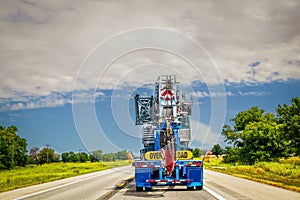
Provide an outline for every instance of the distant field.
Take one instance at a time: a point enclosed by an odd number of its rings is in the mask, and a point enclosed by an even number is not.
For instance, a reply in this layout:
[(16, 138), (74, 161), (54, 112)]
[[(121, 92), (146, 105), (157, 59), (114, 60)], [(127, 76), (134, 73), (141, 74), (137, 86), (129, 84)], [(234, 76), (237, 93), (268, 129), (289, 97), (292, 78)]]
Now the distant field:
[(55, 163), (40, 165), (29, 165), (26, 167), (17, 167), (13, 169), (9, 170), (0, 170), (0, 192), (2, 192), (15, 189), (33, 185), (52, 181), (70, 177), (88, 173), (94, 172), (116, 167), (128, 165), (130, 164), (128, 160), (124, 161), (107, 162), (79, 163)]
[(211, 158), (211, 159), (204, 163), (205, 168), (216, 171), (244, 178), (271, 185), (291, 190), (295, 191), (300, 192), (300, 157), (295, 157), (287, 159), (282, 159), (278, 162), (259, 162), (252, 166), (236, 164), (226, 164), (222, 163), (222, 159)]

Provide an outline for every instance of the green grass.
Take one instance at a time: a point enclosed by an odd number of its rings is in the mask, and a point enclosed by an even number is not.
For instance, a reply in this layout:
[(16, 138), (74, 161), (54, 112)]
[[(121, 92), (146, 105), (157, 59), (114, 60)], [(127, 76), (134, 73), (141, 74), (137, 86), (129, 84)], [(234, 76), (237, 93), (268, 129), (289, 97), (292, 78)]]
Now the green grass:
[(294, 157), (287, 159), (282, 159), (278, 162), (259, 162), (252, 166), (239, 164), (239, 163), (230, 164), (226, 164), (222, 163), (222, 159), (217, 159), (215, 158), (210, 160), (204, 164), (205, 168), (224, 173), (240, 177), (245, 178), (263, 183), (279, 187), (295, 191), (300, 192), (300, 157)]
[(33, 185), (52, 181), (84, 174), (103, 170), (116, 167), (128, 165), (130, 164), (129, 161), (117, 161), (113, 162), (99, 162), (89, 163), (91, 162), (85, 163), (55, 163), (40, 165), (29, 165), (25, 167), (17, 167), (13, 169), (9, 170), (0, 170), (0, 192), (2, 192), (24, 187)]

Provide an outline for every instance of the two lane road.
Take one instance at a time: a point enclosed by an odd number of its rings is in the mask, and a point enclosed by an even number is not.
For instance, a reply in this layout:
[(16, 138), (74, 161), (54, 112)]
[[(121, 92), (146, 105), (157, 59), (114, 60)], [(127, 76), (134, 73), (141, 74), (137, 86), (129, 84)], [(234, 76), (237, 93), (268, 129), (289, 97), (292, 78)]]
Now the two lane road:
[[(118, 199), (129, 200), (149, 199), (153, 198), (157, 200), (162, 199), (166, 200), (183, 199), (204, 199), (208, 200), (215, 199), (227, 199), (231, 200), (240, 199), (246, 200), (251, 199), (265, 199), (280, 200), (285, 199), (296, 200), (300, 200), (300, 193), (290, 191), (255, 182), (207, 170), (205, 170), (204, 189), (200, 191), (187, 191), (185, 186), (164, 188), (156, 187), (153, 191), (141, 192), (136, 192), (135, 189), (134, 181), (131, 182), (128, 187), (124, 188), (112, 197), (113, 200), (120, 200)], [(52, 200), (83, 199), (87, 199), (96, 200), (115, 186), (115, 184), (134, 175), (134, 167), (130, 166), (125, 166), (79, 176), (52, 182), (6, 192), (0, 194), (0, 200), (13, 199), (48, 199)]]

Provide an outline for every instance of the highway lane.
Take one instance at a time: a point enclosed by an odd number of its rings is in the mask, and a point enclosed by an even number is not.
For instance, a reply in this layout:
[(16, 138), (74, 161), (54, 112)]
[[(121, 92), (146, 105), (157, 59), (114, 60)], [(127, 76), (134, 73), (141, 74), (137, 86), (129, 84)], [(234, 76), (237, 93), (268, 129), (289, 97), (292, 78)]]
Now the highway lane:
[(280, 200), (284, 199), (287, 200), (291, 200), (300, 199), (300, 193), (295, 192), (264, 184), (228, 175), (216, 172), (205, 170), (205, 183), (204, 181), (206, 187), (211, 189), (215, 192), (222, 196), (226, 199), (230, 200), (231, 199), (265, 199)]
[(124, 200), (153, 199), (157, 200), (164, 199), (162, 200), (187, 199), (195, 200), (198, 199), (206, 199), (204, 200), (217, 199), (240, 200), (259, 199), (257, 200), (265, 199), (280, 200), (285, 199), (296, 200), (300, 199), (300, 193), (298, 193), (275, 187), (240, 178), (235, 177), (224, 174), (206, 170), (204, 172), (205, 176), (204, 181), (204, 189), (200, 191), (195, 190), (193, 191), (187, 191), (186, 187), (182, 186), (170, 187), (155, 187), (152, 191), (136, 192), (134, 182), (131, 183), (128, 187), (123, 189), (118, 193), (112, 197), (112, 200), (117, 200), (121, 199)]
[(37, 199), (57, 200), (66, 199), (64, 200), (70, 199), (74, 200), (79, 199), (97, 199), (111, 189), (121, 180), (128, 178), (134, 174), (134, 168), (131, 166), (126, 166), (117, 168), (105, 170), (97, 172), (65, 179), (48, 183), (32, 186), (11, 191), (2, 193), (0, 193), (0, 200), (13, 199), (28, 199), (32, 200)]
[(184, 199), (193, 200), (213, 200), (217, 199), (205, 190), (201, 190), (187, 191), (185, 186), (178, 186), (172, 187), (168, 186), (158, 187), (153, 187), (153, 191), (148, 191), (136, 192), (135, 189), (135, 184), (133, 180), (128, 186), (128, 187), (123, 189), (116, 194), (110, 199), (113, 200), (136, 200), (145, 199), (166, 200)]

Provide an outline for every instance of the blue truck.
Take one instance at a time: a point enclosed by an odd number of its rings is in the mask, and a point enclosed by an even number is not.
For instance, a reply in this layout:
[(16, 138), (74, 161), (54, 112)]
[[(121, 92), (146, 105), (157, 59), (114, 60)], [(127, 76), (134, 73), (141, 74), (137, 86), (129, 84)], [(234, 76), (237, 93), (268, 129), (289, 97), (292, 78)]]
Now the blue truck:
[(141, 96), (137, 94), (135, 97), (136, 121), (136, 125), (140, 125), (142, 132), (142, 141), (144, 148), (140, 150), (140, 160), (134, 163), (135, 169), (136, 191), (151, 190), (153, 186), (164, 186), (185, 185), (189, 191), (193, 189), (200, 190), (203, 188), (203, 160), (193, 160), (193, 156), (192, 149), (188, 148), (191, 137), (191, 133), (190, 120), (192, 112), (192, 106), (193, 102), (192, 98), (187, 99), (185, 93), (181, 93), (177, 80), (175, 75), (163, 75), (158, 77), (155, 83), (154, 96)]

